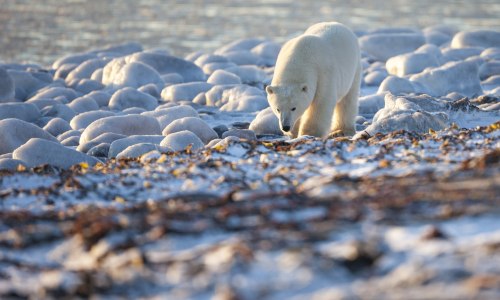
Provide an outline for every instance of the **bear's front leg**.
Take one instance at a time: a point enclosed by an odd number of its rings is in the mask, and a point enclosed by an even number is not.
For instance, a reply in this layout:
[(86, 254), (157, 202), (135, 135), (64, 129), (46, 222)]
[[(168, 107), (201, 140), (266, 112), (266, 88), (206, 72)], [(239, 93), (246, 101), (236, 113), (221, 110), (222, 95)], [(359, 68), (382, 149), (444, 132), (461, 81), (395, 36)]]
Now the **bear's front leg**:
[(321, 99), (321, 101), (316, 101), (316, 98), (311, 105), (306, 111), (302, 117), (299, 130), (299, 136), (306, 135), (314, 136), (319, 137), (325, 137), (330, 131), (335, 101)]

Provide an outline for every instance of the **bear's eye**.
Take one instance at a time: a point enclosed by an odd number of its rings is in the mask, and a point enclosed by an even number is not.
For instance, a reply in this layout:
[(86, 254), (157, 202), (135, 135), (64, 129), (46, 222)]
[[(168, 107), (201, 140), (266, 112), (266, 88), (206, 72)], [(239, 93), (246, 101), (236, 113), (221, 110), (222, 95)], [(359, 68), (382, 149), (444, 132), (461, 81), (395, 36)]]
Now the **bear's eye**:
[(293, 111), (297, 110), (296, 109), (296, 107), (294, 107), (290, 110)]
[(280, 109), (277, 109), (277, 112), (280, 113)]
[(302, 89), (303, 92), (307, 92), (308, 88), (307, 90), (307, 86), (303, 86)]

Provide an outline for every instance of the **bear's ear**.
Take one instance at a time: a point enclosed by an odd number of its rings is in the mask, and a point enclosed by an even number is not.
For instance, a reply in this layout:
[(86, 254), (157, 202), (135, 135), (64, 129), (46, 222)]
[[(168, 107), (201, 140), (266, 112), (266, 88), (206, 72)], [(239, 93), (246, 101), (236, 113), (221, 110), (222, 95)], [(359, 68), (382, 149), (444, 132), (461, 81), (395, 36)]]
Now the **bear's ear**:
[(270, 95), (274, 93), (274, 90), (272, 86), (268, 85), (267, 87), (266, 85), (266, 92)]
[(308, 89), (307, 85), (305, 85), (302, 87), (302, 91), (306, 93), (307, 93)]

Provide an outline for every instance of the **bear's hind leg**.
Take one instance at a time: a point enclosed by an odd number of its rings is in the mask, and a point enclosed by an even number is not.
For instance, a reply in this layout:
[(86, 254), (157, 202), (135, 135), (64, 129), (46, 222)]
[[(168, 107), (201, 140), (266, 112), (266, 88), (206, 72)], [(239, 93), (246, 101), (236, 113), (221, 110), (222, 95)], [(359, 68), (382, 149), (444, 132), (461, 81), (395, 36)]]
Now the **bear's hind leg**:
[(330, 136), (336, 136), (341, 135), (352, 136), (356, 133), (355, 126), (355, 119), (358, 113), (358, 101), (360, 86), (360, 77), (361, 71), (359, 66), (354, 79), (351, 87), (347, 94), (338, 101), (335, 107), (333, 119), (331, 132)]

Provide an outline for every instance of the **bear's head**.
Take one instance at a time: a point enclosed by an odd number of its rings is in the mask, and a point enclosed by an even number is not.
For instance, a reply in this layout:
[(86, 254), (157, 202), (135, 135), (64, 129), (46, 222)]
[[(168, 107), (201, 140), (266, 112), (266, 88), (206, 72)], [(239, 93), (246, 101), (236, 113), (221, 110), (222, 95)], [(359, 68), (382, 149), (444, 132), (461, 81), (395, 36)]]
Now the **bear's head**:
[(275, 115), (278, 117), (281, 130), (285, 132), (288, 132), (294, 128), (295, 124), (307, 109), (312, 101), (312, 97), (310, 94), (310, 90), (307, 84), (293, 84), (284, 86), (282, 85), (272, 86), (270, 85), (266, 87), (267, 97), (269, 103)]

